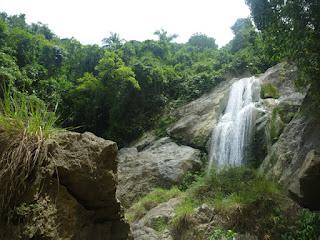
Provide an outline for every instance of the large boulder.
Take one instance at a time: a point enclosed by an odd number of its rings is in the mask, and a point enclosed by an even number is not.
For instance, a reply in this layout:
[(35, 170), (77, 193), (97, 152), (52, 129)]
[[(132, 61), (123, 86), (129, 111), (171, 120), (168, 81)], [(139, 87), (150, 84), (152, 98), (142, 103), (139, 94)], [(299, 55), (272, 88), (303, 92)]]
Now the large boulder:
[(119, 183), (117, 195), (124, 207), (129, 207), (137, 198), (146, 194), (155, 187), (163, 187), (167, 188), (171, 186), (179, 183), (187, 172), (192, 171), (199, 170), (201, 166), (201, 152), (198, 150), (188, 146), (180, 145), (174, 142), (169, 137), (164, 137), (151, 143), (145, 148), (139, 152), (137, 148), (124, 148), (119, 151), (119, 168), (118, 172), (119, 178)]
[[(68, 192), (77, 203), (77, 209), (72, 216), (74, 222), (80, 221), (84, 224), (78, 228), (68, 228), (69, 221), (64, 222), (60, 225), (69, 232), (69, 236), (75, 239), (99, 239), (104, 240), (127, 239), (130, 232), (128, 224), (124, 220), (122, 210), (119, 202), (116, 197), (117, 179), (117, 163), (116, 159), (118, 151), (116, 143), (111, 141), (105, 140), (90, 133), (86, 133), (82, 134), (69, 132), (64, 132), (63, 134), (59, 134), (55, 141), (49, 147), (50, 155), (55, 167), (60, 184), (65, 187)], [(60, 205), (58, 201), (58, 210), (65, 211), (68, 205)]]
[(320, 163), (319, 159), (320, 145), (320, 123), (318, 118), (309, 118), (305, 116), (303, 117), (299, 116), (292, 120), (285, 128), (279, 139), (272, 147), (270, 152), (261, 165), (261, 170), (271, 177), (274, 178), (280, 182), (287, 188), (291, 194), (302, 206), (318, 210), (320, 209), (320, 195), (318, 189), (320, 182)]
[(209, 93), (204, 95), (197, 99), (172, 111), (171, 114), (172, 118), (177, 119), (176, 121), (167, 128), (167, 132), (170, 137), (186, 145), (205, 150), (208, 141), (211, 135), (213, 129), (216, 124), (221, 113), (224, 109), (227, 102), (229, 89), (231, 85), (236, 79), (231, 80), (222, 82), (217, 86)]
[(39, 176), (22, 199), (22, 204), (18, 211), (21, 222), (13, 222), (9, 231), (4, 230), (4, 236), (0, 226), (0, 239), (9, 240), (22, 239), (44, 239), (51, 240), (62, 239), (87, 240), (91, 239), (100, 240), (124, 240), (131, 239), (129, 224), (125, 222), (120, 204), (116, 197), (117, 179), (117, 164), (116, 157), (118, 152), (116, 143), (97, 137), (90, 133), (77, 133), (64, 131), (57, 134), (47, 145), (48, 157), (48, 165), (43, 168)]

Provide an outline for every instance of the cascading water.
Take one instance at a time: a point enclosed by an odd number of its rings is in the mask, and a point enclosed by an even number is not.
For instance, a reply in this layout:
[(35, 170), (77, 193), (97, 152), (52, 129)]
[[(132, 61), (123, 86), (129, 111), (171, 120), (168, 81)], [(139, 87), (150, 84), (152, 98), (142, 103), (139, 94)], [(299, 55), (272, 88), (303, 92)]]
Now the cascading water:
[(243, 164), (246, 160), (251, 141), (252, 131), (254, 129), (256, 113), (257, 109), (255, 105), (259, 99), (260, 89), (259, 79), (253, 77), (249, 78), (243, 78), (232, 84), (227, 105), (224, 113), (219, 120), (217, 125), (213, 131), (211, 141), (211, 146), (209, 156), (209, 168), (210, 170), (214, 162), (218, 169), (227, 165), (237, 166)]

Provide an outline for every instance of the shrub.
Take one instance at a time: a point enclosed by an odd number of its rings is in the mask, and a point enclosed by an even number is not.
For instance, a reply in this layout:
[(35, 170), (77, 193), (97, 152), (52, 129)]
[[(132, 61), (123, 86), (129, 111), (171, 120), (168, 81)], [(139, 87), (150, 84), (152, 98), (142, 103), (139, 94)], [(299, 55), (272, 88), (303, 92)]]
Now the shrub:
[(296, 225), (291, 229), (285, 233), (282, 234), (281, 237), (282, 240), (292, 240), (296, 239), (303, 240), (317, 240), (320, 235), (320, 214), (312, 212), (306, 209), (304, 209), (300, 211)]
[(236, 236), (236, 233), (234, 231), (230, 230), (226, 230), (222, 228), (217, 228), (215, 229), (214, 229), (208, 240), (222, 240), (220, 239), (229, 240), (234, 240)]

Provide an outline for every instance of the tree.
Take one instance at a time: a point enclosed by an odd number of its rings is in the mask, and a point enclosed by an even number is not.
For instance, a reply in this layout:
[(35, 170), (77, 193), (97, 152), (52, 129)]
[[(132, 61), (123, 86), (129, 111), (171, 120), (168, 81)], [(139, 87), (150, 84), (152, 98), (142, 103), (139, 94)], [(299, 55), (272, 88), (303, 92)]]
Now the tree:
[(274, 54), (279, 54), (296, 63), (300, 73), (300, 77), (297, 83), (301, 86), (311, 85), (310, 94), (314, 96), (314, 101), (319, 107), (320, 99), (319, 91), (320, 87), (320, 6), (318, 0), (289, 0), (285, 1), (275, 0), (246, 0), (251, 10), (251, 14), (258, 29), (265, 33), (265, 35), (269, 36), (277, 47), (274, 52)]
[(159, 41), (162, 42), (170, 42), (178, 37), (178, 36), (179, 35), (175, 34), (168, 35), (168, 32), (163, 29), (161, 29), (156, 31), (155, 30), (154, 35), (158, 36)]
[(188, 44), (195, 47), (200, 50), (211, 49), (217, 49), (218, 47), (216, 43), (214, 38), (208, 37), (207, 35), (200, 33), (194, 33), (189, 39), (187, 43)]
[(105, 48), (112, 49), (114, 50), (117, 49), (123, 45), (124, 40), (120, 38), (120, 35), (118, 33), (110, 32), (110, 36), (105, 38), (102, 40), (104, 49)]
[(234, 53), (238, 51), (247, 47), (253, 47), (255, 40), (257, 36), (257, 33), (250, 19), (248, 18), (239, 18), (234, 24), (231, 28), (233, 32), (235, 35), (233, 39), (232, 39), (230, 43), (231, 46), (230, 51)]

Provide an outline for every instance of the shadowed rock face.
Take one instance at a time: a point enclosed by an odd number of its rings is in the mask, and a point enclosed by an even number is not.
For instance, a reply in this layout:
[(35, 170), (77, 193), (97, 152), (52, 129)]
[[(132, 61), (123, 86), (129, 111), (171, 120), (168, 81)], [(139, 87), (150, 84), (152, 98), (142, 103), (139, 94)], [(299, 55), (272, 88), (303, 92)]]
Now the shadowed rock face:
[(262, 164), (261, 169), (269, 176), (278, 180), (287, 187), (291, 196), (303, 206), (315, 210), (320, 210), (320, 196), (319, 192), (320, 176), (320, 123), (318, 119), (308, 119), (305, 117), (300, 117), (292, 120), (285, 128), (279, 139), (272, 147), (271, 151)]
[[(116, 143), (111, 141), (105, 140), (90, 133), (77, 133), (65, 131), (57, 134), (48, 144), (49, 161), (49, 165), (43, 169), (42, 178), (43, 181), (36, 180), (26, 194), (22, 201), (28, 204), (33, 204), (36, 195), (40, 192), (40, 198), (45, 197), (50, 203), (51, 209), (56, 209), (55, 214), (51, 216), (46, 216), (44, 212), (37, 213), (36, 218), (41, 220), (42, 214), (46, 221), (40, 223), (45, 225), (47, 220), (50, 221), (50, 227), (56, 228), (55, 234), (35, 235), (36, 239), (57, 240), (57, 239), (86, 240), (92, 239), (97, 240), (124, 240), (131, 239), (130, 228), (128, 224), (124, 221), (123, 214), (120, 204), (116, 198), (117, 178), (117, 164), (116, 157), (118, 152)], [(2, 233), (2, 226), (0, 226), (0, 240), (13, 240), (20, 239), (19, 235), (21, 235), (26, 223), (12, 223), (9, 228)], [(31, 219), (33, 226), (41, 227), (38, 222)]]
[[(117, 176), (117, 166), (116, 157), (118, 152), (116, 143), (97, 137), (90, 133), (81, 134), (77, 133), (66, 132), (57, 136), (57, 140), (50, 145), (51, 157), (55, 164), (58, 178), (64, 189), (64, 194), (58, 192), (58, 196), (62, 201), (57, 200), (57, 210), (65, 212), (59, 216), (69, 215), (71, 219), (66, 219), (60, 223), (61, 227), (60, 231), (63, 235), (71, 237), (73, 239), (122, 240), (128, 239), (130, 230), (128, 224), (124, 221), (120, 204), (116, 198)], [(66, 197), (70, 201), (63, 201)]]

